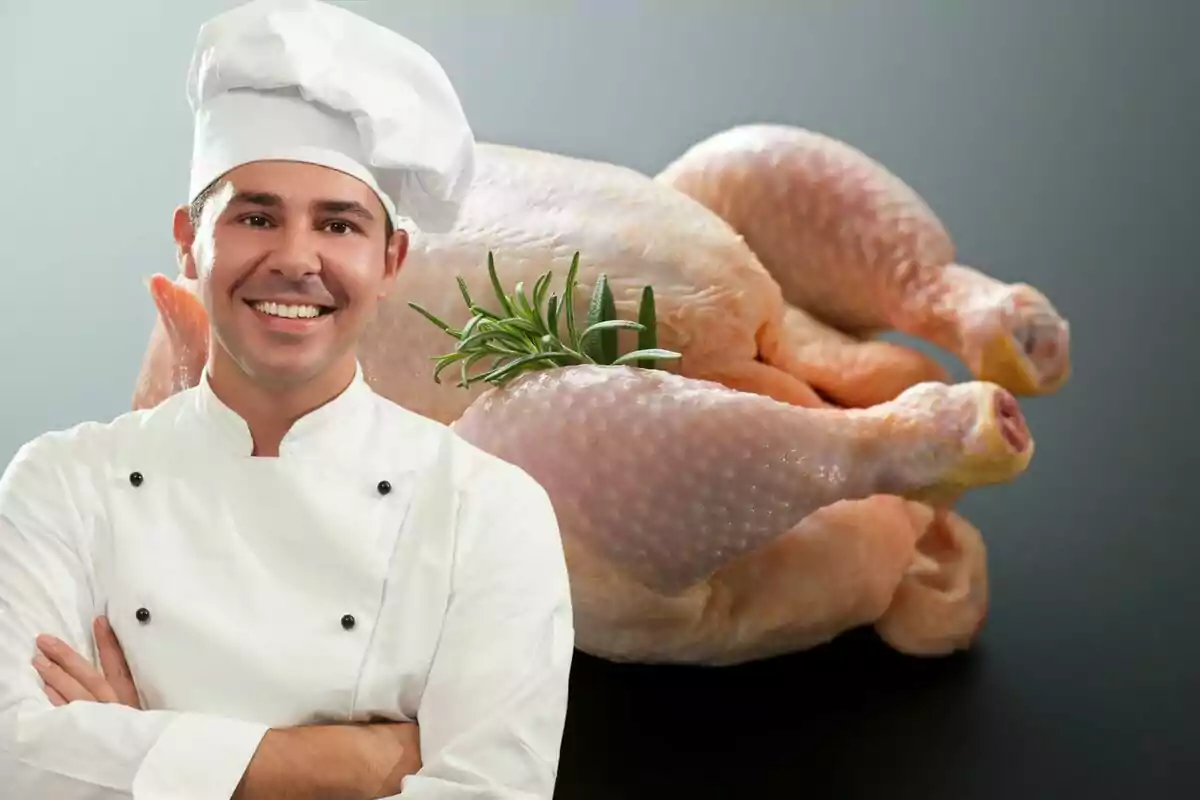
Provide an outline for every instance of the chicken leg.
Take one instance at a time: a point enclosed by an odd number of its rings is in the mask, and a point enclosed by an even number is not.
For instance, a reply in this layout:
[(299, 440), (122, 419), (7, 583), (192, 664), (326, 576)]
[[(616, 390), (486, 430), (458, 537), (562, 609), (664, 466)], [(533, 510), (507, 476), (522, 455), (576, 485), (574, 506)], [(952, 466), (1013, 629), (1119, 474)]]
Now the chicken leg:
[(656, 370), (581, 366), (531, 373), (479, 398), (453, 426), (460, 436), (499, 457), (520, 466), (546, 488), (558, 512), (565, 533), (654, 591), (669, 594), (687, 590), (733, 559), (757, 549), (796, 526), (819, 509), (840, 501), (885, 494), (942, 503), (973, 487), (1009, 481), (1025, 469), (1034, 444), (1011, 394), (990, 383), (917, 384), (890, 401), (865, 409), (809, 409)]
[[(745, 125), (726, 130), (694, 145), (659, 173), (655, 180), (701, 202), (737, 230), (780, 286), (786, 300), (836, 329), (862, 337), (877, 331), (893, 329), (924, 339), (953, 353), (981, 380), (994, 381), (1019, 394), (1051, 394), (1063, 385), (1070, 372), (1068, 324), (1041, 292), (1026, 284), (1006, 284), (976, 269), (956, 262), (955, 245), (937, 217), (912, 189), (881, 165), (848, 144), (814, 132), (781, 125)], [(824, 376), (795, 365), (805, 379), (820, 387)]]

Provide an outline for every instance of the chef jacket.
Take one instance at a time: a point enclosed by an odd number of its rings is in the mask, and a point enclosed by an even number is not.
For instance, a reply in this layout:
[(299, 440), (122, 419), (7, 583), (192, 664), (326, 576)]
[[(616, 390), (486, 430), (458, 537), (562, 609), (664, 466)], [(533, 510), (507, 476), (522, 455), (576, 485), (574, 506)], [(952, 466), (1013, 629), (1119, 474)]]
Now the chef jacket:
[[(155, 408), (40, 436), (22, 447), (0, 479), (0, 795), (26, 800), (229, 799), (268, 728), (380, 716), (419, 723), (423, 769), (403, 783), (404, 798), (551, 798), (555, 781), (574, 639), (567, 570), (554, 512), (545, 491), (523, 471), (463, 442), (448, 427), (403, 409), (370, 390), (359, 370), (347, 391), (294, 424), (275, 458), (252, 458), (249, 428), (211, 390), (206, 379)], [(103, 612), (117, 633), (146, 710), (87, 701), (52, 707), (31, 664), (38, 634), (55, 634), (98, 665), (90, 623)]]

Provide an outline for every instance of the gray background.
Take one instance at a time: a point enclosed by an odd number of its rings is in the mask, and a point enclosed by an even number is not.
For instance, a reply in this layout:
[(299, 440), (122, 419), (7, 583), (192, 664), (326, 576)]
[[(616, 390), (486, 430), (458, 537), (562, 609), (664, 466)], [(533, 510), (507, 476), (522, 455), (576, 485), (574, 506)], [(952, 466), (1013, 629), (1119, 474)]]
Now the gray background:
[[(825, 3), (697, 2), (501, 2), (383, 0), (342, 3), (415, 38), (437, 55), (453, 78), (481, 138), (602, 158), (653, 172), (697, 139), (740, 121), (774, 121), (809, 126), (846, 139), (877, 157), (922, 193), (952, 230), (964, 259), (1004, 279), (1030, 281), (1047, 293), (1072, 323), (1075, 377), (1057, 397), (1024, 403), (1040, 449), (1028, 474), (1011, 486), (975, 493), (961, 507), (986, 535), (991, 551), (994, 601), (974, 707), (1013, 736), (1084, 749), (1038, 768), (1041, 775), (1092, 775), (1098, 786), (1115, 786), (1105, 771), (1122, 762), (1159, 790), (1196, 740), (1183, 732), (1195, 717), (1200, 651), (1192, 610), (1200, 607), (1196, 486), (1197, 324), (1198, 95), (1195, 3), (1038, 0)], [(153, 315), (142, 278), (174, 269), (169, 216), (185, 190), (191, 129), (182, 83), (197, 25), (230, 2), (0, 0), (0, 277), (1, 459), (41, 431), (125, 412)]]

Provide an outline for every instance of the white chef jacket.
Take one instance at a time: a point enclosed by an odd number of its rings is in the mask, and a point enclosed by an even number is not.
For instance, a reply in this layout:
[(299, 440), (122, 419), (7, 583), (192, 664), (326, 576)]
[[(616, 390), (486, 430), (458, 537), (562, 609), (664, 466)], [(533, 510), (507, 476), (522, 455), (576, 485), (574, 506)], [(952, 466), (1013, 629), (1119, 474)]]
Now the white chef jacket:
[[(155, 408), (40, 436), (21, 448), (0, 481), (0, 795), (27, 800), (227, 800), (268, 728), (379, 716), (419, 722), (423, 768), (403, 784), (404, 798), (551, 798), (556, 777), (574, 638), (567, 571), (554, 513), (546, 493), (526, 473), (465, 443), (445, 426), (403, 409), (371, 391), (359, 372), (344, 394), (298, 421), (281, 444), (280, 458), (253, 458), (246, 424), (213, 394), (206, 379)], [(110, 617), (141, 695), (143, 711), (115, 704), (75, 703), (53, 708), (31, 663), (38, 633), (55, 634), (98, 665), (90, 623), (101, 612)]]

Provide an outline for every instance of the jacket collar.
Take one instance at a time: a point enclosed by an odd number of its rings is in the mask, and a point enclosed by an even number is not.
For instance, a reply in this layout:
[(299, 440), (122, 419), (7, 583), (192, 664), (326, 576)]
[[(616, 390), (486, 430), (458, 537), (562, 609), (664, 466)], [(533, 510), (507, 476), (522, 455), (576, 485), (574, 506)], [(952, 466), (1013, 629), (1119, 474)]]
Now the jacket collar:
[[(357, 363), (355, 373), (347, 388), (330, 401), (297, 420), (284, 437), (280, 446), (280, 457), (290, 457), (310, 450), (318, 453), (327, 448), (355, 447), (370, 423), (370, 404), (373, 392), (365, 381), (361, 365)], [(206, 367), (195, 390), (193, 407), (202, 437), (209, 446), (236, 457), (250, 457), (253, 449), (253, 440), (245, 420), (222, 401), (211, 388), (209, 372)]]

